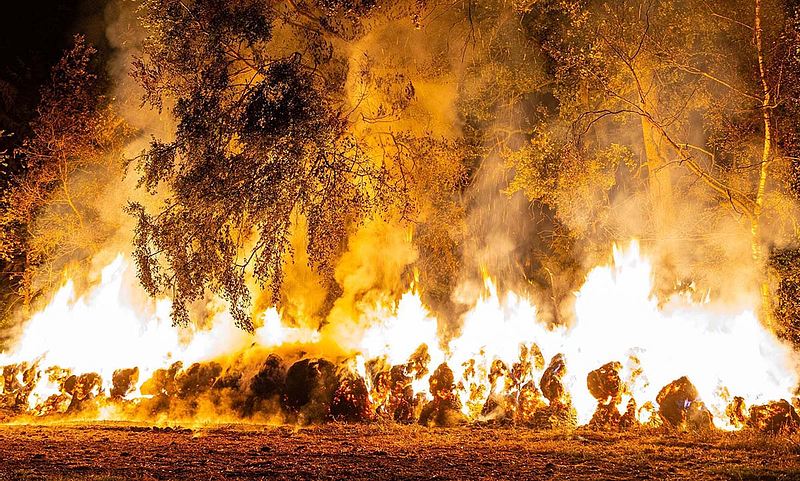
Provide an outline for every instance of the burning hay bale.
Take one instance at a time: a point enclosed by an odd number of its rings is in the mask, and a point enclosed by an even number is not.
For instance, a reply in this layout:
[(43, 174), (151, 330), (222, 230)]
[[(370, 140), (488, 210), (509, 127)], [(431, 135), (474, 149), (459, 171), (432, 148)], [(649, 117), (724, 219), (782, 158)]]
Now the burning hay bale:
[(525, 424), (534, 424), (534, 416), (538, 411), (547, 407), (547, 406), (541, 393), (533, 381), (529, 381), (519, 388), (517, 396), (517, 403), (515, 415), (515, 421)]
[(375, 414), (380, 417), (402, 423), (413, 423), (418, 417), (422, 402), (415, 394), (412, 384), (414, 380), (422, 379), (429, 372), (427, 367), (430, 362), (430, 355), (426, 344), (421, 344), (409, 358), (408, 363), (395, 365), (390, 367), (386, 366), (384, 359), (376, 359), (368, 363), (368, 371), (373, 372), (372, 379), (372, 391), (371, 395)]
[(66, 413), (72, 400), (72, 394), (70, 391), (74, 390), (75, 377), (70, 370), (54, 366), (46, 369), (45, 373), (48, 381), (52, 385), (58, 386), (58, 392), (50, 395), (42, 402), (35, 406), (32, 410), (37, 416), (41, 416)]
[(539, 347), (535, 344), (528, 346), (521, 344), (518, 359), (512, 366), (510, 374), (510, 386), (511, 394), (514, 400), (513, 411), (513, 421), (527, 424), (532, 422), (533, 416), (536, 411), (546, 406), (544, 399), (534, 380), (534, 371), (542, 371), (545, 366), (545, 360)]
[(745, 425), (748, 419), (747, 410), (744, 399), (737, 395), (726, 407), (726, 413), (729, 423), (733, 426), (739, 428)]
[(176, 362), (166, 369), (159, 369), (153, 372), (152, 376), (141, 385), (141, 393), (145, 395), (158, 396), (170, 396), (175, 394), (177, 390), (175, 379), (176, 376), (183, 366), (182, 362)]
[(550, 363), (541, 378), (540, 383), (541, 390), (545, 398), (550, 402), (551, 406), (555, 404), (565, 404), (569, 402), (568, 396), (562, 381), (566, 373), (566, 364), (563, 354), (557, 354), (552, 358)]
[(69, 412), (79, 412), (89, 407), (88, 404), (92, 402), (102, 391), (102, 379), (98, 373), (86, 373), (79, 376), (70, 376), (64, 384), (64, 390), (71, 395), (71, 401), (67, 410)]
[(41, 375), (36, 363), (29, 365), (26, 363), (20, 363), (3, 366), (2, 370), (3, 386), (3, 390), (0, 394), (0, 407), (8, 409), (14, 412), (20, 412), (26, 410), (28, 406), (28, 399)]
[(784, 400), (770, 402), (764, 405), (759, 405), (751, 407), (749, 420), (746, 422), (748, 426), (763, 432), (774, 434), (794, 434), (800, 427), (800, 417), (790, 403)]
[(369, 394), (366, 383), (362, 378), (354, 375), (350, 375), (341, 379), (333, 398), (330, 409), (331, 416), (334, 420), (341, 421), (356, 422), (369, 420), (371, 417), (371, 405), (369, 399)]
[[(621, 362), (610, 362), (591, 372), (587, 375), (587, 386), (591, 394), (599, 402), (589, 424), (592, 428), (621, 428), (622, 416), (616, 406), (620, 403), (624, 387), (619, 374), (622, 368)], [(629, 404), (626, 414), (633, 412), (626, 419), (626, 425), (631, 424), (631, 417), (635, 418), (635, 401), (632, 408)]]
[(338, 381), (335, 365), (325, 359), (303, 359), (293, 364), (287, 371), (285, 383), (285, 389), (282, 399), (285, 408), (298, 416), (298, 422), (307, 423), (323, 421), (329, 417), (331, 404), (338, 385)]
[(413, 378), (407, 373), (407, 366), (401, 365), (392, 367), (389, 373), (389, 403), (387, 407), (392, 419), (397, 422), (406, 423), (414, 422), (415, 417), (415, 403), (412, 385)]
[(271, 354), (265, 361), (258, 372), (252, 379), (249, 385), (249, 390), (253, 397), (260, 399), (267, 399), (274, 396), (280, 395), (284, 390), (287, 376), (285, 364), (281, 358), (275, 354)]
[(514, 396), (514, 392), (510, 389), (512, 384), (511, 373), (505, 363), (496, 358), (492, 363), (489, 374), (489, 379), (490, 391), (481, 411), (481, 419), (487, 421), (494, 421), (513, 420), (516, 406), (516, 400)]
[(532, 425), (539, 429), (548, 429), (558, 427), (573, 427), (577, 425), (577, 414), (571, 403), (570, 398), (563, 384), (563, 379), (566, 374), (566, 363), (563, 354), (557, 354), (552, 358), (550, 363), (544, 372), (540, 381), (541, 392), (548, 401), (548, 405), (537, 410), (532, 417)]
[(488, 395), (484, 377), (485, 375), (479, 367), (475, 359), (471, 358), (462, 364), (463, 368), (463, 375), (456, 388), (460, 391), (467, 393), (466, 408), (471, 418), (475, 418), (480, 416), (484, 407), (485, 402)]
[(587, 377), (587, 386), (590, 392), (600, 403), (607, 404), (611, 402), (619, 403), (623, 388), (622, 382), (619, 373), (623, 367), (620, 362), (610, 362), (597, 369), (590, 372)]
[(179, 398), (184, 399), (195, 398), (209, 391), (221, 374), (222, 372), (222, 366), (214, 361), (209, 363), (194, 363), (187, 369), (178, 373), (175, 378), (176, 392)]
[(679, 429), (700, 430), (708, 430), (713, 428), (713, 418), (710, 412), (700, 400), (697, 388), (684, 376), (663, 387), (656, 397), (659, 407), (659, 415), (671, 426)]
[[(257, 412), (274, 410), (279, 406), (286, 383), (287, 369), (282, 357), (271, 353), (261, 366), (256, 374), (252, 377), (247, 385), (245, 397), (241, 407), (242, 415), (246, 417), (251, 417)], [(229, 372), (217, 381), (217, 389), (230, 389), (234, 391), (239, 391), (242, 377), (241, 373)]]
[(461, 411), (461, 403), (455, 392), (454, 375), (452, 371), (446, 363), (442, 363), (432, 374), (429, 381), (431, 394), (434, 398), (424, 406), (419, 418), (419, 423), (428, 426), (453, 426), (465, 423), (466, 419)]
[(175, 381), (176, 376), (183, 366), (182, 362), (175, 362), (167, 369), (159, 369), (153, 372), (153, 375), (143, 383), (140, 389), (141, 394), (151, 397), (142, 401), (140, 408), (145, 412), (151, 415), (169, 410), (170, 404), (170, 400), (175, 396), (177, 389)]
[(112, 377), (112, 387), (110, 391), (110, 397), (113, 399), (121, 399), (133, 391), (136, 387), (139, 377), (139, 370), (137, 366), (133, 368), (125, 369), (120, 369), (113, 372)]

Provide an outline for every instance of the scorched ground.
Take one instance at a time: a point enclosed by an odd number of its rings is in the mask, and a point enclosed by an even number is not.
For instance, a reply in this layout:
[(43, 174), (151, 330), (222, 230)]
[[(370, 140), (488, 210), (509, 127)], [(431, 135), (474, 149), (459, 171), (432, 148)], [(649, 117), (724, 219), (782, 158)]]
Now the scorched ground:
[(21, 480), (96, 480), (349, 479), (582, 479), (800, 480), (800, 437), (769, 437), (749, 432), (694, 435), (648, 431), (621, 434), (601, 433), (587, 430), (538, 432), (528, 429), (478, 426), (434, 429), (393, 424), (349, 425), (336, 423), (312, 428), (277, 427), (260, 425), (213, 425), (188, 428), (176, 427), (158, 428), (119, 423), (98, 424), (8, 425), (0, 427), (0, 481)]

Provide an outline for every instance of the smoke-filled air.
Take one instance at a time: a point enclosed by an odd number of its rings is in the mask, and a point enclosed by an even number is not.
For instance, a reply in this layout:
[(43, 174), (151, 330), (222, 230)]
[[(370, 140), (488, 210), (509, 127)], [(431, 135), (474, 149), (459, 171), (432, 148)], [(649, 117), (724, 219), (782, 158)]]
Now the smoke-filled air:
[(16, 131), (3, 130), (0, 210), (0, 420), (9, 423), (126, 422), (156, 425), (234, 423), (303, 426), (337, 423), (419, 424), (430, 427), (511, 425), (528, 429), (683, 432), (749, 431), (791, 436), (800, 426), (800, 19), (798, 4), (776, 0), (662, 1), (463, 0), (111, 0), (82, 24), (93, 34), (75, 34), (47, 71), (26, 120)]

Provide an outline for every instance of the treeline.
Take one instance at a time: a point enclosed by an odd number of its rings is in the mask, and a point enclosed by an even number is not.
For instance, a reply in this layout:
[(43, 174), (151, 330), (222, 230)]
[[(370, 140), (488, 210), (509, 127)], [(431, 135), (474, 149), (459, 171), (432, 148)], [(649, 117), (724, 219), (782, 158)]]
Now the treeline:
[[(131, 202), (119, 216), (133, 216), (132, 249), (142, 284), (149, 294), (172, 296), (174, 322), (190, 322), (190, 305), (211, 292), (225, 299), (238, 325), (251, 330), (254, 300), (265, 290), (277, 304), (287, 301), (284, 281), (295, 257), (306, 258), (326, 296), (313, 313), (322, 320), (345, 289), (340, 260), (364, 225), (381, 221), (407, 233), (416, 255), (402, 266), (404, 275), (416, 271), (425, 300), (442, 315), (458, 315), (455, 288), (485, 268), (512, 286), (532, 284), (555, 323), (569, 320), (569, 303), (586, 270), (617, 241), (639, 237), (657, 260), (660, 296), (680, 290), (723, 296), (759, 295), (765, 321), (797, 341), (798, 239), (800, 64), (800, 10), (792, 0), (654, 1), (465, 0), (461, 2), (353, 0), (144, 0), (136, 5), (143, 40), (128, 71), (142, 88), (143, 109), (168, 115), (175, 125), (169, 137), (131, 130), (116, 110), (101, 71), (91, 70), (92, 49), (80, 40), (55, 68), (25, 144), (14, 153), (26, 163), (2, 198), (0, 252), (6, 260), (24, 256), (26, 269), (16, 280), (24, 297), (34, 296), (55, 259), (90, 257), (117, 228), (97, 206), (97, 193), (127, 171), (156, 202)], [(133, 136), (149, 137), (149, 148), (123, 160), (123, 148)]]

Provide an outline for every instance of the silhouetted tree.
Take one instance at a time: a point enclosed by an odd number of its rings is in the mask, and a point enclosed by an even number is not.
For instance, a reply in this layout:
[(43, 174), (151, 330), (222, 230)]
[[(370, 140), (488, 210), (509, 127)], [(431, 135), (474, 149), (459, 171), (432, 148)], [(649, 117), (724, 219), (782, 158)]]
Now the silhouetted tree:
[(53, 260), (82, 253), (79, 257), (86, 258), (110, 233), (98, 218), (95, 202), (98, 193), (104, 186), (103, 172), (121, 165), (121, 149), (129, 129), (116, 114), (104, 94), (105, 82), (93, 71), (92, 58), (96, 51), (77, 35), (74, 45), (53, 68), (49, 84), (43, 89), (36, 115), (30, 126), (31, 133), (15, 153), (23, 162), (23, 170), (12, 178), (10, 187), (3, 194), (0, 204), (0, 256), (7, 260), (23, 254), (25, 258), (22, 287), (25, 298), (31, 299), (31, 282), (38, 269)]

